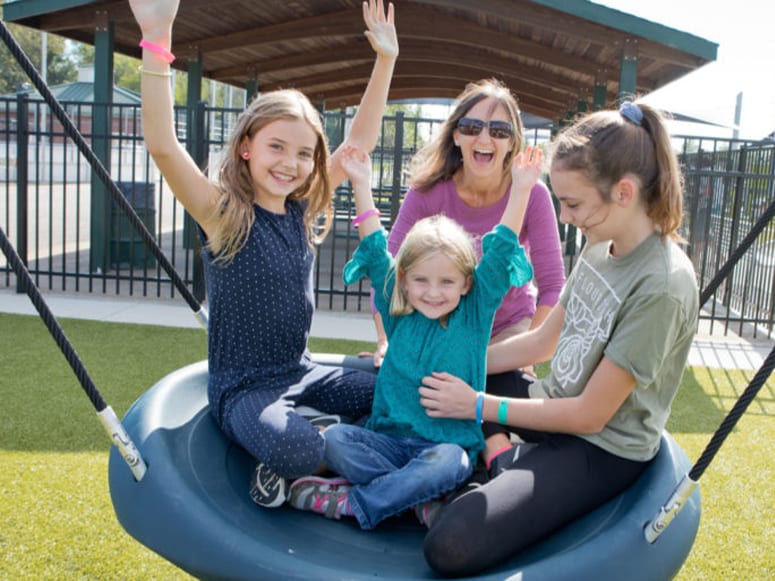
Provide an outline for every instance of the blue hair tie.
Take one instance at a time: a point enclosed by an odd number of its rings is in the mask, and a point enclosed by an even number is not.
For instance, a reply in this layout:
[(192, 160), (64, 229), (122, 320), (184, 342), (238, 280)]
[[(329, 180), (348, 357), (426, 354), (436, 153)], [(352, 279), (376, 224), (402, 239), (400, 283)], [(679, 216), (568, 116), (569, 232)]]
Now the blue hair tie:
[(626, 119), (636, 125), (641, 126), (643, 118), (643, 112), (639, 106), (630, 101), (624, 101), (619, 108), (619, 113)]

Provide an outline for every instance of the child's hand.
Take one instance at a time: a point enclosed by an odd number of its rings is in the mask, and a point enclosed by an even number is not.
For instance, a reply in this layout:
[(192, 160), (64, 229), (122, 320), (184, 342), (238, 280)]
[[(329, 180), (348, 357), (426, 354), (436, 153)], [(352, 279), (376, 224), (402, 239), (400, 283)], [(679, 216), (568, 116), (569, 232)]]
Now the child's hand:
[(169, 32), (178, 10), (179, 4), (179, 0), (129, 0), (131, 10), (140, 28), (144, 35), (148, 33), (155, 34)]
[(383, 0), (370, 0), (363, 2), (363, 17), (368, 30), (364, 33), (375, 52), (379, 55), (394, 59), (397, 58), (399, 50), (396, 29), (394, 23), (394, 8), (392, 3), (388, 3), (388, 11), (386, 16), (384, 9)]
[(347, 146), (342, 150), (341, 166), (354, 188), (362, 188), (370, 192), (371, 180), (371, 161), (369, 155), (365, 152), (353, 146)]
[(543, 169), (543, 152), (540, 148), (533, 146), (528, 146), (524, 152), (518, 153), (514, 160), (512, 167), (512, 191), (526, 191), (528, 194), (532, 188), (540, 177)]

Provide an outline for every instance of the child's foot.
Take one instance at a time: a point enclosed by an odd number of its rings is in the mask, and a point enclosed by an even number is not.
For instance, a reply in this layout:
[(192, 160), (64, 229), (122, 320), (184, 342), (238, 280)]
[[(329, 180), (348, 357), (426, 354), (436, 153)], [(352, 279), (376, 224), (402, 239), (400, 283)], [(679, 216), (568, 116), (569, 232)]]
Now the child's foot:
[(276, 474), (263, 463), (259, 461), (256, 465), (249, 489), (249, 494), (252, 500), (257, 504), (266, 508), (273, 508), (281, 506), (286, 500), (287, 483), (286, 479), (280, 477)]
[(322, 431), (329, 426), (340, 423), (347, 423), (348, 420), (337, 414), (325, 414), (313, 408), (306, 406), (296, 406), (296, 412), (307, 420), (313, 425)]
[(342, 423), (342, 419), (341, 416), (334, 414), (330, 414), (326, 415), (321, 415), (309, 418), (310, 423), (317, 428), (322, 431), (331, 426), (332, 425)]
[(348, 514), (347, 495), (351, 487), (349, 482), (341, 478), (323, 478), (316, 476), (310, 476), (297, 479), (289, 486), (289, 504), (297, 509), (315, 512), (331, 519), (340, 519), (343, 514)]
[(444, 506), (444, 502), (440, 500), (432, 500), (414, 506), (414, 513), (420, 523), (428, 528), (430, 528), (440, 509)]

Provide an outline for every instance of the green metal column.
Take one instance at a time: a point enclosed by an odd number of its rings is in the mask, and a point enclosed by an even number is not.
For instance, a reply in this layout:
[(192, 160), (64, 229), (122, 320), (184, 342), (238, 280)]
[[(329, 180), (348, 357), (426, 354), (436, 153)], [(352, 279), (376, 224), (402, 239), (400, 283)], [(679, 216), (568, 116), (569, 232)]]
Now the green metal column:
[(588, 101), (584, 95), (582, 95), (577, 102), (577, 113), (582, 114), (586, 113), (589, 109), (589, 105)]
[(561, 120), (560, 127), (564, 127), (572, 124), (575, 118), (577, 113), (575, 109), (571, 106), (569, 106), (565, 117)]
[(620, 76), (618, 100), (617, 107), (624, 101), (632, 98), (636, 95), (637, 79), (637, 41), (632, 39), (627, 39), (623, 48)]
[(189, 129), (187, 133), (186, 147), (190, 155), (195, 157), (197, 140), (201, 138), (201, 136), (196, 135), (196, 131), (191, 129), (196, 125), (193, 121), (198, 104), (202, 97), (202, 56), (200, 52), (195, 57), (188, 61), (187, 108), (187, 120)]
[[(207, 164), (206, 125), (204, 117), (207, 109), (202, 101), (202, 55), (198, 51), (195, 56), (188, 61), (187, 108), (187, 121), (186, 146), (187, 150), (199, 167), (204, 170)], [(198, 301), (205, 301), (205, 286), (200, 244), (196, 231), (194, 221), (186, 211), (184, 215), (184, 223), (183, 242), (185, 248), (194, 250), (194, 258), (192, 267), (193, 285), (192, 292)]]
[(249, 69), (250, 77), (245, 87), (246, 91), (246, 107), (258, 94), (259, 85), (257, 72), (253, 69)]
[(593, 91), (593, 102), (592, 106), (594, 112), (606, 108), (607, 92), (607, 80), (603, 72), (599, 72), (595, 79)]
[[(97, 11), (97, 26), (95, 30), (94, 103), (92, 114), (92, 150), (109, 172), (111, 167), (110, 159), (111, 143), (110, 137), (112, 112), (110, 105), (113, 101), (114, 47), (114, 23), (110, 21), (107, 11)], [(90, 272), (105, 272), (108, 268), (109, 200), (110, 193), (98, 177), (92, 174), (91, 183), (90, 266)]]
[[(198, 120), (199, 108), (199, 103), (202, 97), (202, 53), (198, 53), (188, 61), (187, 71), (186, 116), (186, 150), (202, 169), (204, 164), (201, 159), (201, 143), (204, 137), (200, 134), (200, 128), (203, 124)], [(195, 248), (196, 235), (192, 218), (185, 212), (183, 244), (185, 248), (190, 249)]]

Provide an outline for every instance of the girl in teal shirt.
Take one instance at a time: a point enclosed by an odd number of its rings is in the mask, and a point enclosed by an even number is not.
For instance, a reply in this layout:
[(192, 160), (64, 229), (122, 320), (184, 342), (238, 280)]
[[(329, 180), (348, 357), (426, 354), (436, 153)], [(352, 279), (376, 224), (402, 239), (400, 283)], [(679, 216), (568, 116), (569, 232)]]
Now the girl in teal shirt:
[(541, 173), (542, 151), (533, 148), (515, 158), (511, 196), (500, 223), (484, 237), (482, 259), (478, 266), (472, 242), (462, 227), (441, 215), (419, 221), (409, 233), (394, 261), (387, 249), (387, 239), (370, 194), (370, 160), (366, 154), (353, 149), (348, 151), (343, 165), (353, 186), (361, 242), (343, 275), (348, 285), (367, 275), (375, 291), (375, 304), (383, 319), (391, 345), (378, 376), (371, 418), (365, 428), (342, 424), (327, 428), (324, 459), (329, 468), (342, 476), (339, 480), (307, 477), (296, 480), (290, 487), (290, 504), (297, 508), (321, 513), (330, 518), (353, 515), (363, 529), (370, 529), (386, 518), (451, 490), (470, 476), (477, 455), (484, 445), (479, 418), (463, 420), (429, 418), (420, 402), (417, 390), (423, 377), (435, 370), (453, 370), (456, 375), (466, 377), (479, 392), (484, 390), (486, 353), (494, 314), (511, 285), (521, 286), (530, 280), (533, 272), (517, 237), (532, 188)]

